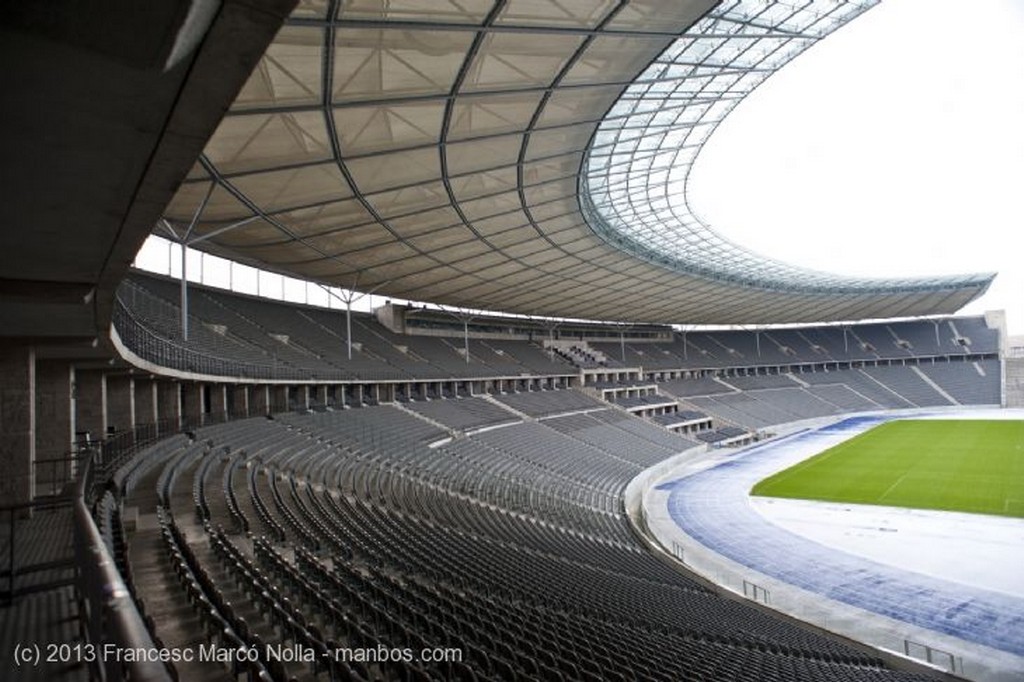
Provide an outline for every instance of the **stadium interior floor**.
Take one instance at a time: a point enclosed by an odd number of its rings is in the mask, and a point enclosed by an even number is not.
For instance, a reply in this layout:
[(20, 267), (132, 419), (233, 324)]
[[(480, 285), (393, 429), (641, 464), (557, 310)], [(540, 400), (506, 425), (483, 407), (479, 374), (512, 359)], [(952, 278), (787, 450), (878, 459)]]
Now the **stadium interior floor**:
[[(753, 508), (772, 523), (829, 547), (915, 572), (980, 588), (999, 591), (1017, 597), (1024, 597), (1024, 519), (999, 516), (857, 504), (848, 504), (761, 497), (750, 497)], [(1024, 411), (979, 409), (955, 414), (958, 419), (1024, 419)], [(915, 419), (950, 418), (951, 414), (945, 413), (916, 415)], [(792, 453), (794, 463), (814, 454), (814, 451)]]
[[(980, 590), (1003, 595), (1013, 604), (1024, 598), (1024, 519), (996, 516), (744, 496), (749, 509), (779, 531), (809, 540), (828, 552), (837, 552), (891, 567), (894, 571), (920, 575), (924, 584), (934, 579), (963, 585), (965, 594)], [(933, 642), (942, 650), (954, 650), (963, 657), (965, 677), (978, 680), (1020, 679), (1024, 658), (965, 643), (963, 648), (942, 635), (929, 639), (931, 633), (881, 617), (873, 625), (844, 604), (816, 599), (796, 587), (788, 587), (721, 555), (682, 532), (674, 515), (666, 513), (674, 483), (682, 477), (708, 469), (744, 456), (742, 451), (713, 451), (702, 461), (689, 461), (663, 477), (644, 501), (649, 527), (666, 550), (684, 556), (685, 563), (712, 580), (742, 594), (753, 583), (769, 589), (771, 606), (835, 631), (902, 653), (908, 640)], [(869, 419), (860, 428), (829, 430), (827, 425), (811, 437), (782, 438), (784, 454), (772, 451), (772, 469), (766, 475), (786, 468), (879, 422)], [(1024, 410), (973, 409), (952, 413), (948, 411), (916, 413), (912, 418), (1024, 419)], [(811, 568), (825, 555), (801, 557), (795, 561)], [(971, 664), (985, 657), (986, 670), (970, 670)], [(772, 448), (771, 440), (747, 450)], [(780, 605), (786, 603), (800, 605), (789, 608)], [(753, 482), (744, 481), (746, 491)]]
[(979, 588), (998, 591), (1024, 598), (1024, 519), (889, 507), (753, 497), (750, 504), (772, 523), (829, 547), (915, 572)]

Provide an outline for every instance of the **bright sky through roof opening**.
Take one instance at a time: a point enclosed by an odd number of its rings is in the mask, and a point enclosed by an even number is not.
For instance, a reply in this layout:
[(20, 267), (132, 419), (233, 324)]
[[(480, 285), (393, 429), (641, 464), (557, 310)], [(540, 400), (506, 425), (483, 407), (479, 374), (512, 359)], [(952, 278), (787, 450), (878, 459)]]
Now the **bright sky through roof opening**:
[(720, 234), (759, 253), (815, 269), (860, 276), (939, 275), (994, 271), (1000, 273), (986, 295), (961, 312), (1006, 309), (1010, 333), (1024, 334), (1024, 46), (1024, 3), (1019, 0), (981, 0), (967, 4), (948, 0), (886, 0), (785, 66), (736, 108), (708, 141), (691, 174), (688, 191), (692, 208)]

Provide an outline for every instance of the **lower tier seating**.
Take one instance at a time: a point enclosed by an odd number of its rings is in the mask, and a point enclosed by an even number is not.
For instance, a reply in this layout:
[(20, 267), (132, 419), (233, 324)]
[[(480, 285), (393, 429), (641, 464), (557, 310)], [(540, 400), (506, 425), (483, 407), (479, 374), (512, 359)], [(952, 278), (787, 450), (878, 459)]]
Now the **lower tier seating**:
[[(536, 422), (513, 423), (444, 442), (446, 432), (424, 418), (393, 405), (236, 422), (201, 428), (191, 442), (180, 436), (153, 447), (120, 473), (122, 504), (139, 507), (139, 525), (125, 537), (128, 560), (147, 567), (135, 571), (134, 590), (162, 644), (255, 649), (254, 660), (182, 664), (181, 679), (338, 680), (880, 680), (927, 679), (886, 669), (874, 656), (713, 592), (652, 555), (634, 534), (622, 508), (621, 493), (627, 482), (646, 466), (674, 453), (685, 441), (636, 418), (609, 410)], [(278, 660), (267, 646), (312, 652), (309, 660)], [(390, 651), (409, 651), (409, 656), (381, 656)]]

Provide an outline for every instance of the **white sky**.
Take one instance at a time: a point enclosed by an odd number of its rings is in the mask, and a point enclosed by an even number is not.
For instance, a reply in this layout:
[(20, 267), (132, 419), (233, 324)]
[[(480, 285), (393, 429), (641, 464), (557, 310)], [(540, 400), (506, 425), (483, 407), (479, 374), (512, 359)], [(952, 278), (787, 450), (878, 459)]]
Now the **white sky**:
[(1020, 0), (886, 0), (803, 54), (760, 87), (735, 109), (706, 144), (690, 177), (689, 198), (695, 211), (721, 234), (760, 253), (816, 269), (867, 276), (949, 274), (994, 271), (1000, 273), (987, 294), (962, 312), (1006, 309), (1011, 334), (1024, 334), (1024, 1)]

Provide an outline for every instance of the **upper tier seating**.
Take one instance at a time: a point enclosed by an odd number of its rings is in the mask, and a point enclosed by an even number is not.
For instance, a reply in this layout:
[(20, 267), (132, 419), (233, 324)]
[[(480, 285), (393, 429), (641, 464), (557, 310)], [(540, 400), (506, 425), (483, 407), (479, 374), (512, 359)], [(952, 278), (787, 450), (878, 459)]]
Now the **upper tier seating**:
[[(951, 318), (943, 320), (747, 331), (694, 331), (676, 334), (671, 342), (630, 339), (625, 343), (599, 342), (551, 350), (527, 339), (469, 339), (467, 352), (464, 337), (452, 330), (449, 336), (395, 334), (365, 313), (352, 313), (352, 350), (349, 358), (347, 322), (344, 312), (272, 301), (194, 285), (189, 286), (189, 341), (181, 340), (180, 286), (171, 280), (136, 272), (126, 279), (119, 290), (114, 323), (123, 344), (145, 360), (179, 370), (234, 377), (321, 380), (327, 381), (430, 380), (576, 374), (581, 369), (613, 369), (626, 366), (648, 370), (777, 367), (824, 363), (995, 355), (998, 351), (998, 332), (988, 328), (982, 318)], [(723, 391), (705, 380), (704, 385), (688, 382), (669, 392), (679, 396), (708, 395)], [(745, 378), (736, 387), (745, 389)]]
[[(1000, 400), (999, 360), (939, 362), (905, 366), (898, 365), (797, 373), (789, 376), (748, 376), (723, 378), (731, 385), (745, 387), (744, 392), (703, 395), (710, 379), (692, 380), (694, 394), (684, 399), (715, 417), (755, 430), (797, 420), (871, 410), (954, 405), (998, 405)], [(686, 380), (662, 383), (667, 390), (677, 390)], [(779, 388), (763, 387), (778, 384)]]
[(116, 326), (126, 346), (144, 359), (182, 370), (239, 377), (335, 380), (437, 379), (574, 373), (572, 365), (557, 356), (550, 356), (528, 341), (508, 340), (496, 345), (471, 339), (468, 363), (462, 339), (395, 334), (364, 313), (352, 313), (352, 355), (349, 359), (345, 313), (243, 296), (204, 287), (189, 286), (189, 341), (181, 340), (179, 288), (171, 281), (135, 272), (121, 285)]

